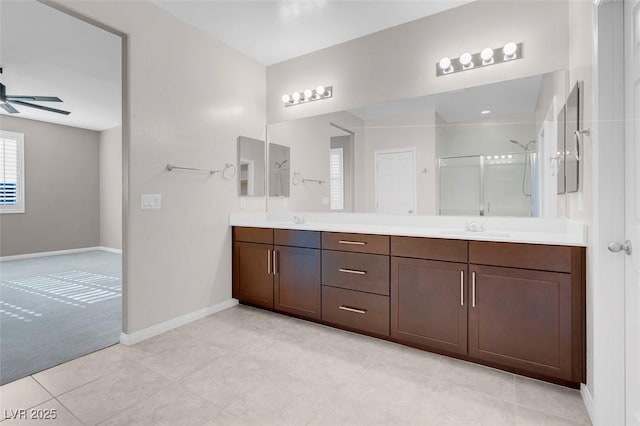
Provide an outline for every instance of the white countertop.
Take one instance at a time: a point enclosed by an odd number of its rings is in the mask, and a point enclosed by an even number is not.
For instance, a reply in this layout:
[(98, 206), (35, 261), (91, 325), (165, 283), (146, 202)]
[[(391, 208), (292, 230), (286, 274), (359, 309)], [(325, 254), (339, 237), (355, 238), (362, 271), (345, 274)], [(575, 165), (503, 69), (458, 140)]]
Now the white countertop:
[[(295, 212), (272, 212), (268, 213), (231, 213), (230, 218), (230, 226), (236, 226), (319, 231), (422, 237), (503, 242), (574, 246), (587, 246), (587, 226), (581, 222), (565, 219), (499, 217), (412, 216), (381, 215), (368, 213), (317, 213)], [(486, 231), (466, 231), (465, 227), (473, 222), (479, 227), (483, 226)], [(294, 223), (294, 216), (304, 219), (304, 223)]]

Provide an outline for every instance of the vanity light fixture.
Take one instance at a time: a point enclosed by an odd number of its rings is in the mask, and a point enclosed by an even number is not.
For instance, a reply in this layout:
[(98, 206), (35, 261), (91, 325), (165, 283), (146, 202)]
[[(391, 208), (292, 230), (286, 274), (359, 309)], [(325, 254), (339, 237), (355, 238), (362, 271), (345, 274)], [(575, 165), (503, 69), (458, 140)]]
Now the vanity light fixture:
[(503, 46), (495, 48), (486, 47), (479, 52), (475, 53), (464, 52), (460, 57), (456, 58), (443, 57), (436, 65), (436, 76), (440, 76), (449, 74), (506, 62), (523, 58), (523, 43), (508, 42)]
[(297, 105), (314, 101), (324, 99), (331, 98), (333, 94), (332, 86), (324, 87), (326, 86), (319, 86), (315, 89), (310, 89), (308, 88), (300, 92), (295, 92), (290, 95), (286, 94), (282, 95), (282, 101), (285, 106), (290, 106)]
[(493, 56), (494, 58), (494, 49), (490, 48), (485, 48), (481, 51), (480, 56), (482, 60), (482, 65), (488, 65), (493, 63), (494, 61)]
[(473, 61), (473, 57), (470, 53), (466, 52), (461, 55), (459, 60), (463, 68), (464, 69), (468, 69), (473, 67), (474, 65)]

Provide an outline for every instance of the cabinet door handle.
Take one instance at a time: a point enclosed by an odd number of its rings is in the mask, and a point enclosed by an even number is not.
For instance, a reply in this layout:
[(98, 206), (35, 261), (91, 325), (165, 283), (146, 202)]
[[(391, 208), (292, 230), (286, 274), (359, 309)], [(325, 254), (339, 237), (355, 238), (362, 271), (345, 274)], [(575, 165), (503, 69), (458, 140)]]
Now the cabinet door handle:
[(460, 271), (460, 305), (463, 306), (464, 306), (464, 271)]
[(361, 275), (365, 275), (366, 273), (366, 271), (355, 270), (342, 268), (339, 268), (338, 271), (341, 272), (345, 273)]
[(267, 271), (270, 276), (271, 274), (271, 263), (272, 259), (271, 255), (271, 251), (269, 248), (267, 251)]
[(367, 311), (365, 310), (354, 308), (343, 305), (338, 307), (340, 308), (339, 309), (355, 313), (362, 314), (366, 314)]
[(339, 244), (356, 245), (366, 245), (366, 242), (357, 241), (339, 240)]
[(278, 256), (278, 252), (277, 250), (273, 250), (273, 273), (274, 275), (278, 273), (279, 273)]
[(472, 272), (472, 307), (476, 308), (476, 273), (474, 272)]

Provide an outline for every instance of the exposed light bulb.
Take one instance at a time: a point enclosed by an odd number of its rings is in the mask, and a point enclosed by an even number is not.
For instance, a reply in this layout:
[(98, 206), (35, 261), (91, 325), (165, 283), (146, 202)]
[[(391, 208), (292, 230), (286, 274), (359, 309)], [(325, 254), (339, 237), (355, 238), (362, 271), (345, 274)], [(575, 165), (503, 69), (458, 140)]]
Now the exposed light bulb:
[(305, 89), (304, 92), (304, 97), (307, 99), (311, 99), (312, 95), (313, 95), (313, 91), (310, 89)]
[(505, 59), (511, 59), (515, 58), (515, 56), (517, 49), (517, 44), (513, 42), (508, 42), (503, 48), (503, 52), (505, 56)]
[(460, 56), (460, 62), (464, 67), (468, 67), (473, 65), (472, 62), (472, 56), (470, 53), (466, 52)]
[(282, 101), (285, 103), (289, 103), (291, 101), (291, 97), (287, 94), (284, 94), (282, 97)]
[(481, 51), (480, 55), (484, 65), (489, 64), (493, 62), (494, 49), (490, 48), (485, 48)]
[(326, 90), (324, 86), (318, 86), (316, 89), (316, 93), (320, 96), (322, 96), (324, 95)]
[(299, 102), (301, 98), (301, 94), (299, 92), (295, 92), (292, 94), (292, 98), (294, 102)]
[(440, 67), (442, 71), (447, 72), (451, 69), (451, 59), (447, 57), (443, 57), (439, 62), (439, 67)]

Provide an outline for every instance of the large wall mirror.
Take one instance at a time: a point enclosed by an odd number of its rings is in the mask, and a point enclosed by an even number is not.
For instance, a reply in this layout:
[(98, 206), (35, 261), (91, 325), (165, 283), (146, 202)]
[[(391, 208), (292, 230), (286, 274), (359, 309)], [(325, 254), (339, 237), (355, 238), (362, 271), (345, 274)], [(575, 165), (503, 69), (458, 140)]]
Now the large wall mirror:
[(352, 110), (269, 124), (267, 131), (269, 141), (289, 146), (296, 171), (325, 183), (293, 185), (288, 203), (269, 202), (269, 210), (314, 211), (371, 212), (391, 214), (557, 217), (564, 209), (565, 197), (558, 195), (559, 174), (564, 174), (564, 166), (558, 158), (559, 147), (565, 145), (564, 105), (567, 98), (567, 71), (554, 72), (426, 96), (376, 104)]
[(239, 196), (265, 196), (265, 142), (260, 140), (240, 136), (238, 139), (238, 159), (239, 169), (238, 174)]

